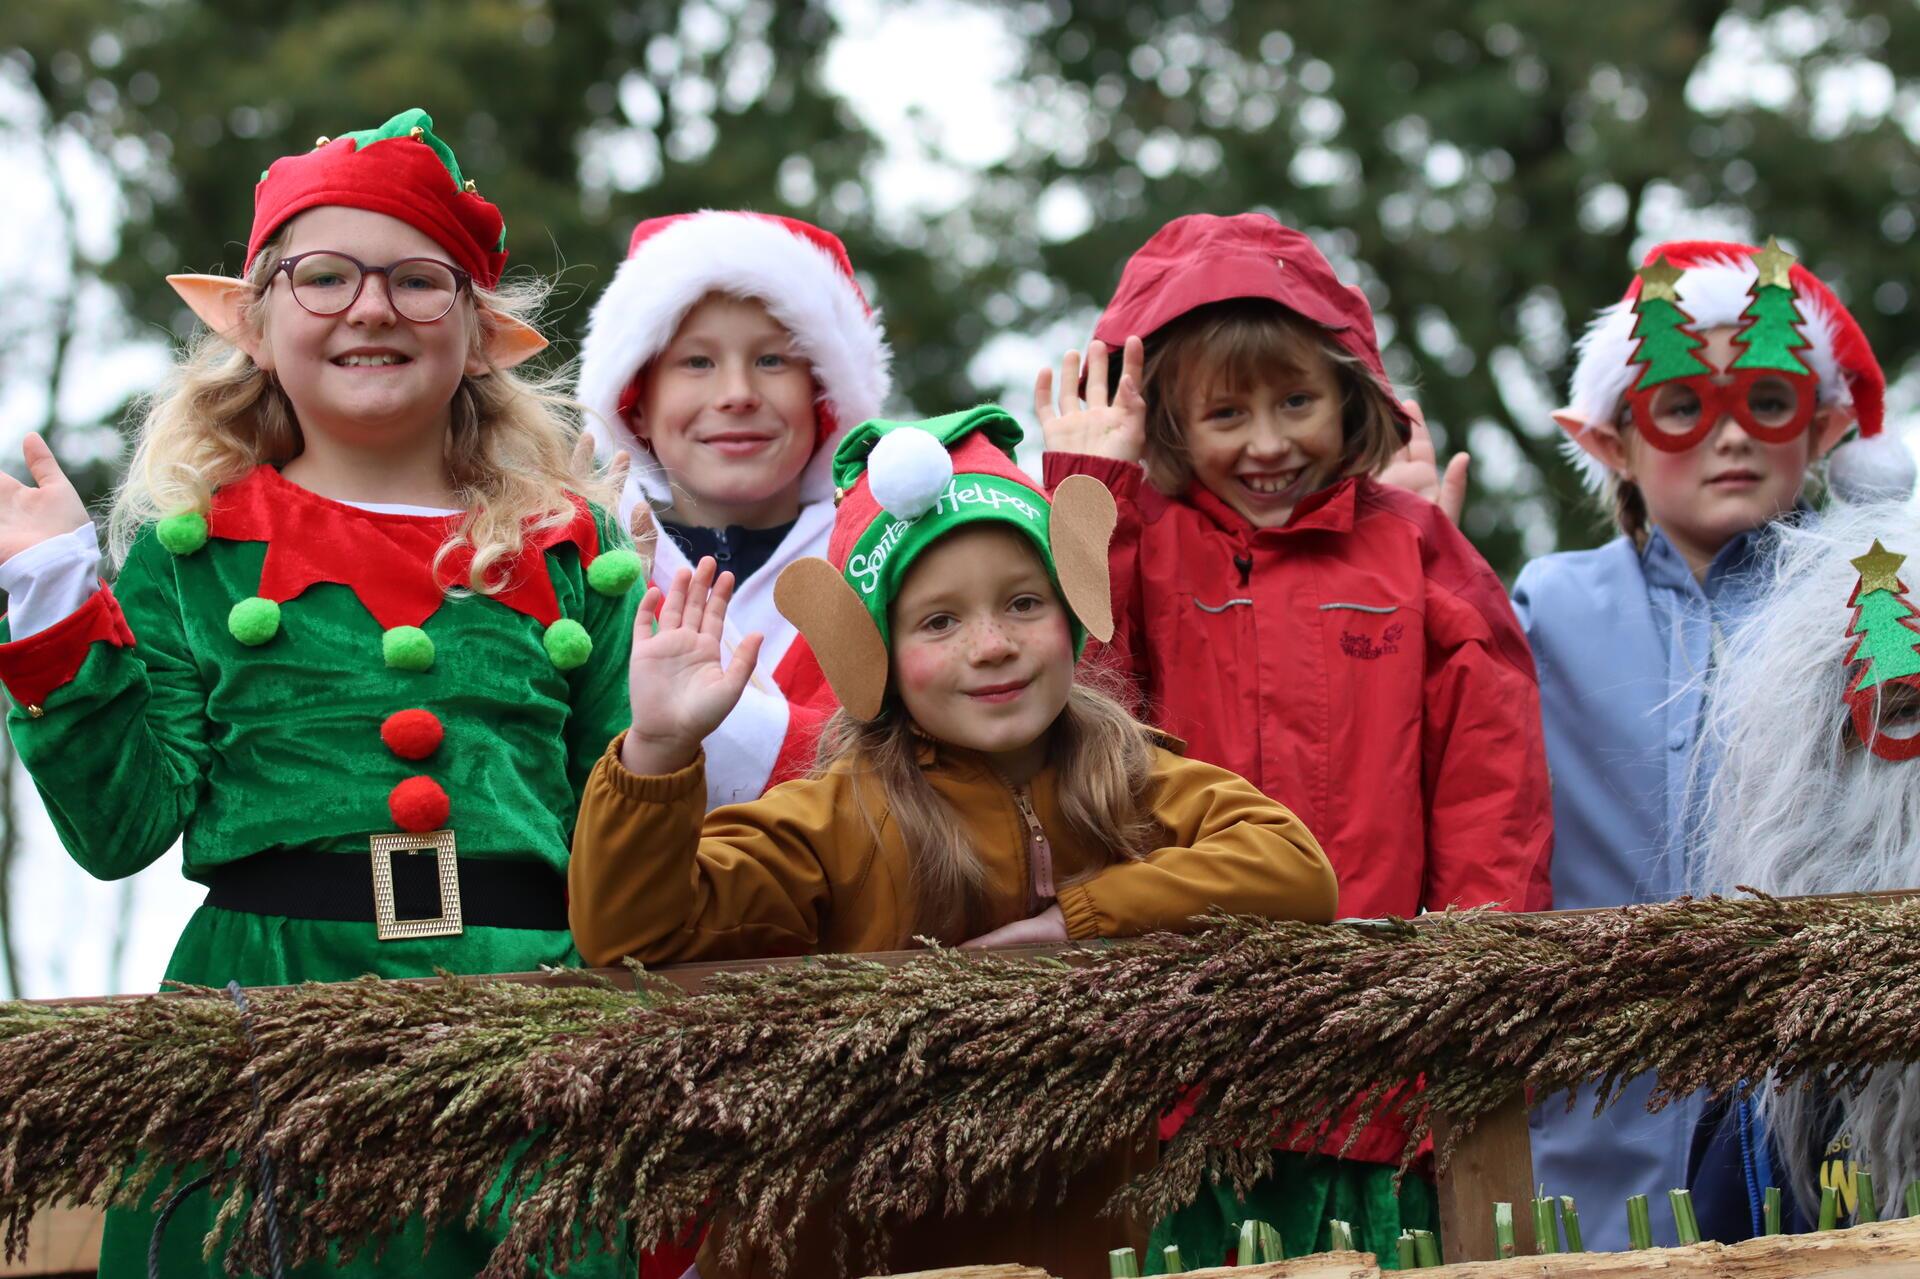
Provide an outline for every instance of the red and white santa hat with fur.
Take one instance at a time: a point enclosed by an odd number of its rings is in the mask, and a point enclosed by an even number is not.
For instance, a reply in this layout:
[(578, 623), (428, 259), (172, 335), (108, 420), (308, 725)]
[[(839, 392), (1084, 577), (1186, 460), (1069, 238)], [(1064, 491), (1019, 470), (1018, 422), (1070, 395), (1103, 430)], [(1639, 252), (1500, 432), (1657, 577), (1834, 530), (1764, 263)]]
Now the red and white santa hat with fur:
[[(1855, 318), (1824, 283), (1797, 262), (1789, 270), (1803, 335), (1812, 345), (1799, 354), (1817, 378), (1820, 404), (1850, 406), (1852, 414), (1839, 416), (1828, 434), (1814, 441), (1816, 458), (1834, 447), (1850, 422), (1858, 421), (1861, 437), (1876, 437), (1883, 428), (1885, 377)], [(1568, 406), (1553, 416), (1569, 436), (1569, 452), (1591, 487), (1597, 487), (1606, 474), (1605, 466), (1576, 445), (1592, 423), (1619, 424), (1622, 401), (1641, 368), (1634, 360), (1638, 343), (1632, 335), (1641, 280), (1636, 276), (1620, 301), (1599, 311), (1580, 340)], [(1662, 259), (1683, 271), (1676, 285), (1679, 306), (1692, 320), (1695, 333), (1723, 326), (1742, 327), (1758, 272), (1754, 259), (1761, 249), (1737, 242), (1684, 240), (1657, 244), (1648, 250), (1642, 265), (1650, 266)]]
[(705, 210), (644, 220), (635, 228), (627, 257), (594, 307), (581, 353), (577, 395), (588, 411), (588, 428), (602, 457), (624, 448), (633, 459), (620, 509), (624, 519), (641, 500), (663, 505), (672, 499), (667, 478), (657, 459), (634, 434), (627, 415), (637, 401), (642, 371), (671, 341), (683, 318), (703, 298), (713, 292), (758, 300), (793, 337), (795, 354), (810, 361), (818, 392), (819, 444), (800, 481), (802, 503), (832, 499), (831, 461), (835, 446), (846, 430), (880, 414), (890, 389), (890, 353), (879, 321), (857, 283), (843, 243), (833, 234), (798, 219), (750, 212)]

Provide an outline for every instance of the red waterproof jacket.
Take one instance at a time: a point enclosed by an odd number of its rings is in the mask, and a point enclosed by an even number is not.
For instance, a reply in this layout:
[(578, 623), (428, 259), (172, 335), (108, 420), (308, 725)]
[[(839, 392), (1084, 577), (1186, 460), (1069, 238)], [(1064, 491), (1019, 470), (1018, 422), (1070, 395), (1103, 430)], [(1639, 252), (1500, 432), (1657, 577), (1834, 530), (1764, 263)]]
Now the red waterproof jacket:
[[(1258, 530), (1198, 483), (1178, 500), (1154, 491), (1137, 464), (1052, 452), (1044, 458), (1049, 488), (1071, 473), (1092, 474), (1114, 491), (1120, 514), (1110, 551), (1116, 628), (1110, 658), (1137, 682), (1149, 720), (1186, 740), (1190, 756), (1237, 771), (1295, 812), (1317, 836), (1337, 871), (1341, 916), (1366, 917), (1485, 905), (1532, 910), (1549, 908), (1550, 800), (1535, 672), (1527, 644), (1497, 576), (1433, 503), (1365, 477), (1346, 479), (1304, 499), (1286, 526)], [(1348, 1157), (1397, 1162), (1405, 1129), (1376, 1121)]]

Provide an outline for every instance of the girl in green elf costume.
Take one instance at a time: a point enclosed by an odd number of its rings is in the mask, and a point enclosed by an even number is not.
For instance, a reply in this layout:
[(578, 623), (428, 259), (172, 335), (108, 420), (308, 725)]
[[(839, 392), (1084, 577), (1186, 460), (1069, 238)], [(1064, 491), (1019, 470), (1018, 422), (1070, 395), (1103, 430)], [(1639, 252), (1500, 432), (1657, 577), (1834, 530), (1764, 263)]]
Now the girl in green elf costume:
[[(100, 545), (87, 513), (42, 440), (25, 444), (33, 487), (0, 477), (0, 586), (10, 598), (0, 676), (16, 703), (8, 727), (66, 849), (94, 876), (124, 878), (183, 841), (185, 873), (209, 889), (175, 949), (166, 980), (217, 985), (524, 970), (579, 961), (568, 931), (564, 886), (577, 798), (594, 761), (627, 720), (626, 671), (640, 561), (607, 511), (583, 498), (569, 458), (576, 429), (544, 386), (511, 371), (546, 344), (522, 317), (533, 299), (501, 287), (505, 227), (421, 110), (276, 161), (259, 179), (244, 277), (178, 276), (169, 281), (208, 327), (146, 410), (132, 464), (108, 521), (114, 584), (99, 581)], [(374, 1262), (364, 1256), (325, 1273), (472, 1275), (491, 1251), (488, 1229), (440, 1231), (426, 1257), (417, 1220)], [(215, 1207), (204, 1192), (185, 1199), (165, 1235), (161, 1274), (220, 1273), (222, 1252), (200, 1259)], [(145, 1275), (157, 1190), (108, 1216), (101, 1275)]]

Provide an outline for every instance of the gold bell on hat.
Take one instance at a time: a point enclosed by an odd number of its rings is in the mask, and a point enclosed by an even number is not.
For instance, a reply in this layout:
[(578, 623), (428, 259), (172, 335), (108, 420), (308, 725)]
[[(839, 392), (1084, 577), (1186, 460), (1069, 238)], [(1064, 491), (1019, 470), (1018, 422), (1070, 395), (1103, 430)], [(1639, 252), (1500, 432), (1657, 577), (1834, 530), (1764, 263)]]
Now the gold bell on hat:
[(324, 147), (329, 144), (332, 139), (326, 135), (321, 135), (314, 141), (314, 149), (319, 149)]
[(424, 127), (416, 125), (410, 128), (408, 137), (415, 139), (419, 139), (424, 135), (425, 131)]
[(463, 189), (466, 193), (478, 195), (477, 184), (473, 179), (467, 179), (463, 184)]

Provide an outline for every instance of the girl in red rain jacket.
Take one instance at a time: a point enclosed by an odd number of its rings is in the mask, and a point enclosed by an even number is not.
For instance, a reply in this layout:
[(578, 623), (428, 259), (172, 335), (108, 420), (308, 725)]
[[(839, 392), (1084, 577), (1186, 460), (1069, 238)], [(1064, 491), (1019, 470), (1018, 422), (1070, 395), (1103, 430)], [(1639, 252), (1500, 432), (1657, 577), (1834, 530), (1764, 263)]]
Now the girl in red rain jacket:
[[(1311, 240), (1264, 215), (1182, 217), (1163, 228), (1128, 263), (1087, 351), (1084, 401), (1077, 353), (1062, 362), (1059, 405), (1050, 369), (1036, 385), (1049, 486), (1076, 472), (1094, 475), (1112, 488), (1122, 514), (1110, 550), (1117, 631), (1108, 657), (1136, 682), (1146, 713), (1202, 760), (1232, 769), (1291, 807), (1318, 833), (1339, 877), (1341, 916), (1366, 917), (1463, 907), (1547, 909), (1551, 816), (1536, 677), (1528, 647), (1499, 579), (1434, 503), (1376, 479), (1417, 426), (1417, 410), (1393, 397), (1363, 294), (1340, 283)], [(1176, 1241), (1188, 1266), (1220, 1265), (1243, 1213), (1275, 1223), (1292, 1254), (1326, 1246), (1329, 1216), (1352, 1222), (1358, 1246), (1389, 1257), (1402, 1227), (1434, 1228), (1432, 1186), (1410, 1175), (1397, 1196), (1389, 1184), (1406, 1132), (1392, 1114), (1375, 1119), (1338, 1161), (1348, 1124), (1323, 1138), (1280, 1135), (1275, 1172), (1242, 1204), (1220, 1186), (1160, 1226), (1149, 1255)]]

